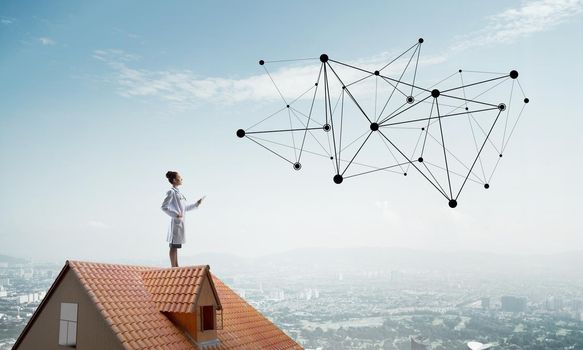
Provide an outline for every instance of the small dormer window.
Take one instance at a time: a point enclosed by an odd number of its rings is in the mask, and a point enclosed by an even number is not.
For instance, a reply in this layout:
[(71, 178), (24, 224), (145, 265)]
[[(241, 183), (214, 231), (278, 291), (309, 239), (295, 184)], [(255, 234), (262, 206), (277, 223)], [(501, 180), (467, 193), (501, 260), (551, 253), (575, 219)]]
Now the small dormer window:
[(74, 347), (76, 346), (77, 317), (78, 304), (74, 303), (61, 303), (60, 317), (59, 338), (59, 345)]
[(214, 306), (210, 305), (211, 306), (201, 306), (201, 316), (202, 320), (201, 325), (201, 329), (202, 331), (213, 330), (215, 329), (215, 315)]

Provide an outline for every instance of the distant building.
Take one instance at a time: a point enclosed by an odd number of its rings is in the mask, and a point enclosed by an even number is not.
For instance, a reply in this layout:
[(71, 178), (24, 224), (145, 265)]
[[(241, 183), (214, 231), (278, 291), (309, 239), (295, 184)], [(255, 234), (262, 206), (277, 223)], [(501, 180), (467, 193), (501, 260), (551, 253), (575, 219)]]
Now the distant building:
[(426, 338), (418, 336), (413, 336), (410, 338), (411, 342), (411, 350), (428, 350), (429, 348)]
[(481, 308), (486, 310), (490, 308), (490, 298), (488, 297), (483, 297), (485, 298), (481, 298)]
[(501, 299), (501, 307), (502, 311), (513, 312), (525, 312), (526, 310), (527, 303), (527, 299), (523, 297), (507, 296), (502, 296)]
[(553, 296), (548, 296), (545, 302), (545, 306), (547, 310), (552, 311), (561, 311), (563, 308), (563, 300), (561, 297)]

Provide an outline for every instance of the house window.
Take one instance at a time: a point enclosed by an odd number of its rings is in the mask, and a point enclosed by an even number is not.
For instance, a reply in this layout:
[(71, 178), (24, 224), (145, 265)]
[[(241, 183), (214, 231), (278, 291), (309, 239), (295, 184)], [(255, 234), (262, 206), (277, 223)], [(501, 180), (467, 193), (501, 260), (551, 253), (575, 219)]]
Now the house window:
[(215, 328), (215, 321), (214, 308), (211, 304), (211, 306), (201, 306), (201, 314), (202, 320), (201, 324), (202, 328), (202, 331), (210, 330), (214, 330)]
[(75, 347), (76, 345), (77, 318), (78, 304), (74, 303), (61, 303), (60, 317), (59, 338), (59, 345)]

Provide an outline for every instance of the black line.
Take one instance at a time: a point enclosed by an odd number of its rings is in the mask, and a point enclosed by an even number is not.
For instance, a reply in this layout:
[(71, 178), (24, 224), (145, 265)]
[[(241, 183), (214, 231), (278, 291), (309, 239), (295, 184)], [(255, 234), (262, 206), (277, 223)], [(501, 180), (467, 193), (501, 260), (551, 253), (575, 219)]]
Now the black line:
[[(446, 114), (440, 117), (443, 118), (467, 114), (482, 112), (487, 111), (498, 110), (497, 106), (496, 108), (491, 108), (479, 110), (471, 111), (467, 111), (456, 113), (450, 114)], [(397, 122), (386, 124), (380, 124), (379, 127), (384, 127), (398, 125), (417, 122), (427, 120), (432, 118), (430, 117), (428, 118), (422, 118)]]
[(394, 59), (388, 63), (380, 69), (379, 68), (379, 72), (386, 68), (387, 67), (401, 57), (409, 51), (414, 47), (418, 46), (419, 44), (418, 42), (416, 43), (400, 55), (398, 56)]
[[(368, 71), (364, 69), (353, 66), (342, 62), (330, 59), (329, 58), (329, 62), (333, 62), (342, 65), (370, 74), (374, 74), (374, 72)], [(412, 85), (404, 82), (400, 82), (404, 85), (410, 86), (427, 92), (431, 92), (432, 91), (418, 86)], [(383, 77), (395, 82), (397, 82), (397, 80), (387, 77), (383, 75), (378, 76)]]
[(412, 165), (420, 173), (447, 199), (449, 200), (451, 198), (448, 198), (446, 194), (439, 189), (419, 168), (393, 143), (382, 133), (379, 128), (378, 132), (395, 148), (396, 148), (399, 153)]
[[(424, 163), (426, 163), (437, 168), (442, 170), (446, 170), (446, 169), (436, 164), (434, 164), (430, 162), (424, 161)], [(472, 178), (467, 178), (474, 183), (483, 184), (486, 182), (482, 182), (481, 179), (477, 178), (477, 180)], [(459, 177), (463, 178), (466, 176), (453, 171), (450, 171), (450, 173), (458, 176)], [(475, 173), (471, 173), (474, 174), (475, 177)]]
[[(399, 166), (400, 167), (405, 164), (408, 164), (408, 162), (403, 162), (405, 163), (396, 164), (389, 166), (376, 169), (352, 175), (350, 175), (343, 178), (346, 179), (354, 177), (363, 175), (368, 174), (379, 171), (382, 171)], [(396, 171), (392, 171), (392, 172), (400, 174), (400, 173)]]
[(373, 131), (371, 131), (363, 143), (354, 155), (344, 170), (341, 175), (345, 175), (344, 174), (347, 170), (350, 165), (351, 165), (353, 161), (356, 157), (367, 141), (370, 137), (372, 135)]
[(446, 191), (443, 188), (440, 183), (429, 168), (428, 169), (427, 164), (425, 164), (425, 161), (422, 163), (423, 165), (437, 184), (446, 198), (447, 198), (446, 193), (445, 195)]
[(344, 91), (342, 91), (341, 94), (342, 99), (341, 106), (341, 112), (340, 131), (339, 141), (338, 152), (338, 170), (340, 167), (340, 161), (342, 149), (342, 137), (343, 125), (344, 105)]
[(315, 127), (311, 128), (307, 128), (291, 129), (269, 130), (265, 131), (260, 131), (246, 132), (246, 134), (254, 134), (267, 133), (286, 132), (302, 131), (307, 130), (313, 130), (322, 129), (319, 127)]
[(425, 135), (423, 144), (420, 157), (423, 157), (425, 147), (428, 133), (429, 133), (430, 122), (432, 117), (433, 110), (435, 102), (435, 99), (433, 99), (431, 108), (430, 113), (430, 115), (428, 119), (427, 125), (425, 129)]
[[(323, 150), (325, 152), (329, 154), (328, 157), (330, 157), (330, 153), (326, 151), (326, 150), (322, 144), (320, 142), (314, 135), (311, 130), (308, 130), (309, 133), (315, 140), (320, 146)], [(303, 124), (295, 112), (296, 112), (296, 110), (290, 108), (290, 109), (298, 121), (302, 124)], [(302, 153), (300, 148), (300, 158)], [(258, 138), (259, 137), (253, 136), (256, 138)], [(298, 162), (300, 161), (298, 158)]]
[[(421, 48), (421, 47), (420, 43), (418, 49), (417, 53), (417, 57), (415, 67), (414, 75), (412, 84), (414, 85), (415, 84), (416, 76), (419, 60)], [(413, 87), (411, 87), (411, 95), (413, 95)]]
[(350, 86), (362, 81), (374, 75), (372, 74), (368, 74), (368, 75), (355, 81), (348, 84), (345, 86)]
[(373, 123), (358, 103), (349, 90), (342, 81), (338, 75), (329, 63), (328, 64), (328, 65), (336, 77), (344, 87), (344, 89), (348, 94), (349, 96), (357, 106), (362, 113), (369, 122), (369, 123)]
[(440, 96), (448, 97), (450, 98), (462, 100), (468, 102), (469, 102), (486, 105), (489, 106), (498, 108), (497, 107), (498, 105), (491, 104), (474, 100), (458, 97), (441, 93)]
[(275, 87), (279, 94), (282, 99), (286, 105), (288, 105), (287, 101), (286, 101), (278, 87), (271, 75), (265, 66), (263, 66), (264, 69)]
[[(476, 152), (478, 152), (478, 147), (476, 138), (475, 133), (472, 122), (472, 118), (469, 114), (467, 119), (470, 126), (471, 131), (474, 142)], [(487, 182), (483, 163), (481, 157), (479, 160), (482, 173), (484, 181), (485, 184)], [(460, 80), (462, 84), (464, 86), (464, 82), (462, 73), (460, 71)], [(465, 87), (462, 91), (465, 99), (467, 97), (466, 94)], [(468, 107), (467, 101), (465, 104), (466, 108)]]
[(315, 60), (319, 59), (319, 57), (316, 57), (312, 58), (306, 58), (292, 59), (274, 60), (269, 61), (265, 60), (264, 63), (272, 63), (289, 62), (302, 61), (311, 60)]
[(251, 129), (256, 126), (270, 118), (274, 116), (282, 111), (286, 109), (286, 107), (284, 107), (270, 115), (262, 120), (254, 124), (246, 129), (247, 130)]
[(439, 104), (436, 97), (436, 109), (438, 117), (441, 136), (443, 149), (444, 156), (446, 168), (447, 178), (448, 178), (449, 190), (451, 198), (453, 198), (451, 183), (448, 165), (446, 149), (444, 139), (442, 126), (440, 113), (439, 108)]
[(484, 141), (477, 156), (472, 165), (468, 174), (455, 198), (456, 202), (471, 172), (477, 160), (481, 153), (489, 137), (489, 136), (493, 129), (502, 111), (499, 111), (497, 116), (488, 133), (485, 140)]
[(500, 153), (504, 153), (504, 151), (510, 140), (514, 132), (515, 128), (519, 121), (525, 108), (526, 104), (523, 104), (522, 108), (517, 118), (505, 143)]
[(404, 105), (401, 106), (396, 110), (384, 119), (383, 120), (379, 122), (379, 125), (384, 123), (392, 119), (401, 114), (414, 107), (431, 97), (431, 95), (430, 95), (425, 98), (415, 103), (409, 107), (393, 115), (393, 113), (394, 113)]
[(454, 88), (448, 89), (441, 92), (443, 93), (455, 90), (462, 88), (466, 88), (468, 87), (486, 83), (489, 82), (505, 78), (509, 78), (509, 76), (508, 75), (504, 75), (504, 76), (493, 78), (478, 82), (469, 84)]
[(300, 153), (298, 158), (298, 162), (300, 162), (301, 157), (307, 133), (309, 125), (314, 104), (318, 89), (318, 86), (321, 75), (322, 69), (322, 65), (321, 65), (317, 80), (315, 84), (315, 88), (313, 97), (310, 108), (308, 119), (306, 126), (306, 130), (304, 133), (303, 139), (302, 140), (302, 144), (300, 149)]
[(508, 104), (506, 110), (506, 114), (505, 123), (502, 141), (501, 149), (504, 149), (504, 145), (506, 140), (506, 135), (508, 123), (509, 116), (510, 114), (511, 106), (515, 80), (513, 80), (510, 95), (508, 102)]
[[(340, 170), (340, 166), (338, 160), (337, 162), (338, 157), (337, 146), (336, 148), (335, 132), (333, 119), (331, 103), (330, 98), (329, 84), (326, 66), (325, 62), (324, 64), (325, 82), (325, 88), (327, 92), (327, 103), (326, 108), (330, 108), (330, 121), (333, 145), (334, 147), (334, 152), (335, 162), (337, 166), (336, 169), (336, 173), (338, 174)], [(324, 100), (325, 104), (326, 104), (326, 99)]]
[[(389, 146), (384, 139), (380, 136), (379, 137), (380, 139), (383, 143), (397, 164), (398, 163), (400, 162), (398, 160), (392, 151)], [(400, 169), (401, 168), (402, 173), (404, 173), (406, 172), (401, 165)]]
[(269, 151), (279, 157), (293, 165), (294, 163), (282, 156), (276, 152), (272, 150), (260, 143), (256, 141), (250, 137), (247, 136), (245, 137), (252, 141)]
[[(294, 153), (296, 161), (296, 162), (298, 161), (296, 148), (295, 141), (294, 133), (292, 131), (290, 134), (292, 138), (292, 143), (294, 147)], [(290, 126), (290, 129), (294, 129), (293, 128), (292, 122), (290, 109), (288, 107), (288, 114)]]

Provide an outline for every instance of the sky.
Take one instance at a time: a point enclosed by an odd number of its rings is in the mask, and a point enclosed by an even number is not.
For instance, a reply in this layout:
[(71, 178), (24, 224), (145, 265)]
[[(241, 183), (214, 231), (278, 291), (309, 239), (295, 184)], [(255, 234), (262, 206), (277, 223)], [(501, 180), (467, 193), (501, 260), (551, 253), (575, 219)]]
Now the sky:
[[(38, 260), (62, 261), (72, 259), (108, 262), (167, 259), (166, 237), (169, 218), (159, 208), (170, 185), (163, 175), (169, 170), (179, 171), (185, 181), (181, 189), (190, 203), (206, 194), (204, 205), (186, 215), (186, 242), (180, 254), (191, 255), (213, 252), (253, 257), (305, 247), (387, 246), (446, 251), (471, 250), (513, 254), (556, 253), (582, 249), (582, 225), (580, 221), (583, 169), (579, 161), (583, 143), (579, 130), (583, 127), (580, 110), (583, 48), (583, 1), (526, 1), (371, 2), (306, 1), (284, 2), (262, 1), (166, 1), (37, 2), (31, 1), (1, 1), (0, 13), (0, 253)], [(331, 168), (316, 157), (306, 157), (301, 171), (294, 171), (288, 164), (245, 139), (237, 139), (235, 131), (253, 124), (279, 108), (280, 97), (259, 61), (318, 57), (323, 53), (341, 61), (371, 67), (378, 66), (416, 43), (419, 37), (424, 38), (418, 77), (429, 85), (461, 67), (468, 70), (502, 72), (517, 69), (529, 102), (487, 192), (480, 184), (468, 184), (455, 210), (418, 174), (403, 175), (381, 172), (352, 179), (339, 186), (332, 182)], [(289, 98), (314, 75), (307, 60), (266, 66)]]

